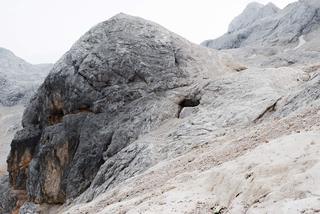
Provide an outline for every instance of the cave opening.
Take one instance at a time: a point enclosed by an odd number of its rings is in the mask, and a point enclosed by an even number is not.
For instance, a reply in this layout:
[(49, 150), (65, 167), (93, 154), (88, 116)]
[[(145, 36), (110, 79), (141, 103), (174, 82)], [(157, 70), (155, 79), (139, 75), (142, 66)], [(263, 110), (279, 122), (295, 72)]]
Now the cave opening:
[(200, 98), (184, 98), (179, 104), (179, 110), (177, 116), (179, 119), (181, 116), (181, 112), (182, 112), (184, 108), (190, 108), (195, 107), (199, 105), (200, 105)]

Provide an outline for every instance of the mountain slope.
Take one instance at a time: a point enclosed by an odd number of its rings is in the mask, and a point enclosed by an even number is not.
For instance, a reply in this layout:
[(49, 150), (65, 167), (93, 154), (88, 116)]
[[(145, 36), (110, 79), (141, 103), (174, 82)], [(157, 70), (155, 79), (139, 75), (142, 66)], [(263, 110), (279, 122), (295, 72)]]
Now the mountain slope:
[(4, 48), (0, 48), (0, 104), (6, 106), (10, 106), (18, 104), (25, 104), (30, 98), (47, 74), (52, 65), (49, 64), (35, 65), (30, 64), (20, 58), (16, 56), (10, 51)]
[(269, 17), (275, 15), (279, 12), (280, 9), (275, 6), (274, 4), (270, 3), (266, 5), (263, 5), (259, 3), (254, 2), (249, 4), (248, 5), (245, 9), (242, 14), (241, 14), (235, 18), (233, 20), (230, 24), (228, 29), (228, 33), (230, 33), (243, 29), (264, 18)]
[(10, 150), (10, 143), (16, 131), (21, 128), (20, 122), (23, 113), (24, 107), (35, 92), (49, 71), (52, 65), (49, 64), (33, 65), (16, 56), (10, 51), (0, 47), (0, 175), (4, 174), (6, 170), (6, 160), (8, 153)]
[[(212, 48), (219, 49), (226, 49), (243, 47), (248, 46), (256, 46), (260, 47), (273, 46), (289, 47), (298, 42), (300, 36), (307, 35), (316, 30), (319, 29), (320, 23), (320, 9), (319, 1), (315, 0), (302, 0), (291, 4), (282, 10), (272, 9), (268, 9), (272, 12), (262, 13), (265, 8), (274, 7), (269, 5), (257, 7), (258, 6), (253, 7), (249, 5), (247, 9), (231, 23), (231, 29), (228, 33), (217, 39), (203, 42), (202, 45)], [(262, 17), (257, 18), (258, 15)]]
[[(318, 141), (320, 126), (319, 66), (297, 62), (295, 66), (276, 67), (271, 64), (266, 68), (241, 60), (244, 64), (239, 63), (233, 51), (217, 51), (193, 44), (153, 22), (123, 14), (119, 14), (95, 26), (77, 41), (72, 47), (55, 65), (29, 104), (22, 118), (23, 129), (17, 133), (12, 143), (8, 164), (9, 178), (0, 183), (10, 182), (10, 187), (3, 188), (0, 204), (4, 210), (16, 209), (23, 213), (220, 213), (264, 213), (271, 209), (279, 213), (311, 213), (318, 209), (318, 183), (320, 160), (317, 155), (319, 150)], [(237, 48), (243, 54), (249, 54), (246, 48)], [(257, 43), (257, 50), (263, 52), (264, 48)], [(297, 47), (296, 53), (305, 54)], [(309, 59), (311, 55), (305, 55), (305, 59)]]
[[(261, 67), (275, 67), (303, 65), (317, 65), (320, 59), (319, 45), (320, 41), (318, 36), (320, 23), (320, 5), (318, 0), (302, 0), (291, 4), (281, 10), (273, 10), (269, 9), (269, 13), (260, 12), (265, 8), (275, 8), (270, 4), (263, 6), (254, 4), (245, 9), (241, 15), (234, 19), (230, 26), (237, 26), (237, 28), (214, 40), (203, 41), (202, 45), (210, 48), (222, 50), (226, 53), (233, 55), (243, 63)], [(259, 14), (262, 18), (256, 16)]]

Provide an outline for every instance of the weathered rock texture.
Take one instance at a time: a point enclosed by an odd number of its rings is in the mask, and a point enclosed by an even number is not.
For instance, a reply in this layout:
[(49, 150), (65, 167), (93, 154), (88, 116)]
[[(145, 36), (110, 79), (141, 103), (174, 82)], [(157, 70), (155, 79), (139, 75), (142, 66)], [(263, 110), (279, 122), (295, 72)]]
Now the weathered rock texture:
[(241, 15), (234, 19), (229, 28), (229, 32), (216, 40), (209, 40), (202, 43), (202, 45), (212, 48), (219, 49), (226, 49), (243, 47), (248, 46), (268, 47), (273, 46), (289, 46), (293, 43), (299, 41), (299, 37), (309, 33), (319, 28), (320, 14), (320, 3), (316, 0), (302, 0), (291, 4), (282, 10), (277, 10), (276, 7), (271, 4), (265, 6), (253, 4), (250, 4), (246, 10)]
[[(120, 179), (128, 178), (145, 169), (151, 164), (145, 161), (135, 168), (123, 174), (123, 170), (132, 162), (143, 148), (125, 148), (140, 136), (159, 126), (167, 119), (177, 118), (184, 105), (184, 100), (200, 100), (198, 88), (202, 83), (204, 77), (219, 75), (218, 63), (211, 59), (216, 53), (194, 45), (154, 23), (124, 14), (120, 14), (96, 26), (83, 36), (55, 65), (47, 78), (31, 101), (24, 113), (22, 124), (24, 128), (17, 133), (11, 145), (11, 151), (8, 160), (8, 168), (10, 176), (10, 182), (13, 188), (26, 190), (31, 200), (40, 203), (62, 203), (79, 195), (88, 188), (100, 169), (109, 176), (100, 182), (108, 182), (107, 186), (118, 183)], [(120, 152), (122, 160), (116, 158)]]
[(4, 214), (11, 213), (11, 212), (16, 206), (16, 199), (11, 192), (9, 185), (9, 180), (8, 176), (1, 176), (0, 179), (0, 213)]
[[(43, 210), (43, 203), (63, 205), (57, 209), (53, 206), (42, 213), (247, 213), (267, 212), (271, 207), (274, 212), (287, 213), (311, 212), (317, 209), (318, 191), (314, 187), (319, 176), (318, 139), (320, 129), (319, 65), (296, 62), (294, 66), (257, 66), (261, 61), (256, 64), (242, 59), (248, 49), (238, 49), (242, 63), (238, 62), (233, 52), (217, 51), (192, 44), (158, 25), (140, 18), (120, 14), (91, 29), (58, 61), (28, 106), (23, 117), (23, 129), (16, 134), (8, 161), (8, 168), (12, 187), (27, 194), (28, 200), (19, 211), (23, 212)], [(261, 20), (268, 19), (268, 13), (285, 13), (268, 4), (266, 15), (262, 14)], [(294, 4), (284, 10), (291, 12), (292, 8), (313, 3), (309, 0)], [(287, 46), (295, 46), (295, 41), (290, 41)], [(265, 51), (257, 44), (256, 50)], [(301, 53), (299, 47), (293, 52)], [(232, 27), (234, 33), (238, 31), (236, 27)]]
[(320, 61), (319, 46), (319, 41), (318, 37), (320, 28), (320, 4), (318, 0), (300, 0), (289, 5), (281, 10), (277, 9), (274, 5), (268, 4), (264, 6), (256, 3), (249, 4), (247, 8), (237, 17), (233, 20), (229, 27), (229, 31), (225, 34), (217, 39), (204, 41), (201, 45), (211, 48), (222, 50), (227, 53), (232, 55), (245, 64), (262, 67), (273, 67), (292, 66), (304, 64), (316, 64)]
[(9, 106), (20, 104), (26, 104), (42, 82), (52, 66), (51, 64), (45, 64), (33, 65), (16, 56), (10, 51), (6, 49), (0, 47), (0, 105)]
[(235, 18), (233, 20), (230, 24), (228, 29), (228, 33), (231, 33), (238, 30), (243, 29), (253, 24), (253, 23), (266, 17), (274, 15), (278, 13), (280, 9), (275, 6), (274, 4), (270, 3), (266, 5), (265, 5), (258, 3), (254, 2), (249, 4), (241, 14)]

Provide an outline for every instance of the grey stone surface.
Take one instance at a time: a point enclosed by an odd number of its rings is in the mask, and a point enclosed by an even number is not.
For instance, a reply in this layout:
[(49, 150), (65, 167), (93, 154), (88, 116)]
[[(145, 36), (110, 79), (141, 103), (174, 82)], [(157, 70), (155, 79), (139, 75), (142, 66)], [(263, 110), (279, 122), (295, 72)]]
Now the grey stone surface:
[(38, 214), (40, 213), (39, 209), (37, 205), (33, 203), (31, 203), (27, 202), (23, 204), (23, 207), (22, 205), (19, 211), (19, 214)]
[[(62, 203), (77, 196), (87, 189), (96, 176), (99, 169), (103, 171), (106, 177), (103, 182), (109, 182), (108, 186), (130, 177), (148, 167), (147, 163), (138, 165), (132, 172), (125, 174), (121, 173), (135, 158), (140, 149), (131, 149), (125, 148), (141, 136), (147, 133), (160, 125), (168, 119), (177, 118), (181, 108), (179, 104), (184, 98), (193, 94), (197, 89), (197, 79), (203, 80), (203, 76), (208, 75), (207, 71), (218, 66), (209, 57), (215, 53), (197, 46), (154, 23), (136, 17), (120, 14), (107, 21), (99, 24), (86, 33), (56, 64), (29, 104), (25, 111), (22, 122), (24, 129), (18, 133), (13, 141), (10, 155), (8, 168), (12, 184), (17, 188), (25, 188), (33, 202)], [(40, 127), (41, 138), (29, 141), (26, 137), (21, 140), (20, 134), (25, 132), (32, 136), (36, 133), (29, 127)], [(15, 156), (30, 150), (32, 161), (27, 163), (25, 168), (21, 168), (21, 160)], [(215, 69), (210, 75), (219, 75), (219, 70)], [(24, 147), (14, 145), (29, 145)]]
[(264, 18), (267, 17), (275, 15), (280, 11), (280, 9), (272, 3), (267, 3), (269, 4), (265, 5), (255, 2), (251, 2), (253, 3), (248, 4), (244, 11), (240, 15), (233, 19), (231, 23), (229, 24), (228, 33), (231, 33), (238, 30), (243, 29)]
[(17, 199), (11, 192), (11, 190), (9, 186), (9, 180), (8, 176), (0, 176), (0, 213), (3, 214), (9, 214), (15, 208)]
[[(294, 2), (283, 9), (278, 11), (275, 8), (274, 12), (267, 12), (265, 17), (256, 19), (254, 14), (261, 15), (262, 6), (255, 6), (247, 8), (243, 13), (234, 20), (230, 27), (229, 32), (215, 40), (208, 40), (202, 43), (202, 45), (212, 48), (219, 49), (227, 49), (238, 48), (248, 46), (262, 47), (279, 46), (286, 47), (299, 42), (299, 37), (309, 33), (319, 28), (320, 13), (319, 7), (320, 9), (319, 1), (315, 0), (304, 0), (302, 1)], [(265, 8), (274, 7), (269, 5), (265, 5)]]
[(320, 77), (318, 72), (317, 74), (313, 76), (311, 80), (305, 84), (300, 88), (289, 95), (286, 101), (282, 103), (282, 105), (278, 112), (276, 112), (275, 116), (283, 117), (287, 116), (291, 114), (296, 114), (300, 111), (302, 111), (307, 108), (319, 106), (320, 102)]
[[(158, 208), (159, 213), (178, 212), (179, 202), (185, 203), (183, 209), (194, 214), (193, 204), (199, 205), (198, 196), (207, 202), (213, 199), (208, 197), (218, 186), (206, 186), (212, 175), (207, 173), (208, 181), (197, 177), (199, 172), (212, 168), (218, 169), (219, 165), (249, 151), (257, 145), (267, 143), (270, 137), (277, 137), (295, 130), (291, 124), (300, 124), (300, 119), (294, 115), (311, 107), (313, 112), (305, 117), (304, 124), (314, 125), (314, 112), (319, 106), (319, 65), (304, 65), (307, 60), (317, 60), (310, 48), (307, 55), (299, 46), (295, 50), (296, 41), (273, 43), (268, 36), (262, 45), (260, 38), (252, 39), (254, 46), (219, 52), (193, 44), (152, 22), (120, 13), (109, 20), (99, 24), (79, 39), (73, 46), (56, 64), (29, 104), (23, 116), (23, 130), (18, 132), (13, 142), (8, 162), (10, 181), (14, 188), (27, 191), (30, 201), (35, 203), (64, 204), (59, 213), (123, 213), (136, 210), (142, 212)], [(305, 11), (310, 27), (316, 25), (309, 16), (317, 6), (317, 1), (308, 0), (295, 3), (280, 11), (272, 5), (265, 6), (267, 12), (253, 22), (249, 20), (238, 29), (231, 27), (234, 31), (229, 34), (235, 34), (259, 22), (267, 29), (269, 25), (265, 21), (271, 19), (267, 13), (277, 13), (271, 20), (290, 14), (298, 19), (291, 11)], [(258, 181), (255, 194), (248, 194), (253, 204), (261, 199), (261, 188)], [(171, 190), (178, 191), (179, 185), (188, 190), (169, 198), (165, 198)], [(297, 26), (283, 18), (285, 35), (287, 25), (296, 30)], [(306, 38), (314, 38), (316, 30), (312, 28)], [(288, 61), (275, 58), (284, 56), (293, 57)], [(239, 196), (231, 187), (233, 200)], [(264, 57), (249, 59), (255, 53)], [(34, 209), (34, 204), (26, 205), (26, 209)], [(193, 182), (194, 178), (201, 180), (201, 185)], [(288, 51), (284, 52), (282, 45), (288, 46)], [(167, 203), (173, 206), (163, 210)], [(222, 210), (229, 209), (225, 203)], [(149, 199), (155, 201), (148, 206)], [(220, 206), (211, 204), (209, 208)], [(265, 8), (260, 5), (252, 8)], [(238, 57), (244, 64), (238, 63)]]
[(51, 64), (45, 64), (33, 65), (16, 56), (10, 51), (6, 49), (0, 47), (0, 105), (10, 106), (20, 104), (26, 104), (42, 82), (52, 66)]

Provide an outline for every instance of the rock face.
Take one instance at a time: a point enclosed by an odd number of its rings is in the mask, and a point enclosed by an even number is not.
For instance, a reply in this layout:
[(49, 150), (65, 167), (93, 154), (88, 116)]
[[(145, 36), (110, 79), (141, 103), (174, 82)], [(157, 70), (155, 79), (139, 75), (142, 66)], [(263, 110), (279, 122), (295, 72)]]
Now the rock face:
[[(202, 80), (202, 75), (206, 75), (206, 71), (213, 68), (211, 75), (220, 74), (214, 61), (210, 59), (210, 55), (215, 53), (196, 46), (156, 24), (139, 18), (120, 14), (96, 26), (83, 36), (55, 65), (47, 78), (31, 101), (24, 113), (22, 124), (24, 128), (17, 133), (11, 145), (11, 151), (8, 160), (8, 169), (10, 176), (10, 182), (13, 188), (26, 190), (31, 200), (40, 203), (62, 203), (77, 196), (89, 187), (100, 167), (110, 175), (109, 180), (110, 185), (116, 183), (120, 177), (119, 173), (131, 163), (142, 148), (124, 149), (140, 136), (147, 133), (168, 119), (178, 117), (183, 105), (183, 100), (199, 100), (197, 88), (194, 82), (198, 79)], [(149, 163), (145, 163), (128, 173), (124, 177), (129, 177), (146, 168)], [(124, 154), (120, 157), (126, 157), (121, 161), (111, 161), (121, 150)], [(196, 54), (207, 56), (202, 58)]]
[(265, 6), (254, 4), (250, 4), (241, 15), (234, 19), (229, 28), (229, 32), (218, 39), (204, 41), (201, 45), (216, 49), (229, 49), (250, 46), (262, 47), (279, 46), (288, 47), (291, 43), (299, 41), (299, 37), (310, 33), (318, 29), (320, 21), (320, 9), (319, 1), (315, 0), (303, 0), (291, 4), (282, 10), (278, 10), (274, 5), (270, 4)]

